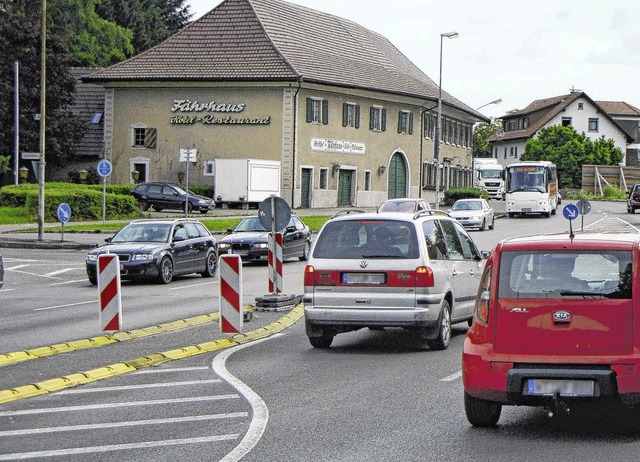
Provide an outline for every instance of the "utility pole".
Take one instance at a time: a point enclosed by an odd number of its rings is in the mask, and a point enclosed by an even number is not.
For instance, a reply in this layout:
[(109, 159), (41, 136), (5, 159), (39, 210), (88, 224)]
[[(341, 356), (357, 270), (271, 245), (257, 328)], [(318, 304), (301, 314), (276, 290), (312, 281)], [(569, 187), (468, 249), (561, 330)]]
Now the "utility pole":
[(38, 241), (44, 241), (44, 225), (45, 203), (45, 193), (44, 189), (45, 181), (45, 138), (46, 116), (46, 0), (42, 0), (42, 16), (41, 49), (41, 82), (40, 113), (40, 149), (39, 172), (38, 178), (39, 186), (38, 228)]

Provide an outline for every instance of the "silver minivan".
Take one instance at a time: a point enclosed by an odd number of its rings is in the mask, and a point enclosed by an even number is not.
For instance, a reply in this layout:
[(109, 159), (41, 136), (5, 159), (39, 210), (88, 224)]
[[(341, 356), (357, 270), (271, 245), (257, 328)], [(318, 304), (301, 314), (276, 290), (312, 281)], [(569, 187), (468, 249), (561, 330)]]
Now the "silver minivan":
[(470, 236), (458, 222), (445, 213), (429, 209), (415, 214), (379, 213), (338, 213), (323, 226), (313, 246), (304, 277), (304, 304), (306, 332), (312, 347), (329, 348), (336, 334), (352, 331), (365, 327), (378, 330), (386, 327), (403, 328), (415, 331), (420, 346), (425, 343), (432, 349), (446, 349), (450, 341), (452, 323), (471, 321), (475, 299), (486, 255), (481, 254)]

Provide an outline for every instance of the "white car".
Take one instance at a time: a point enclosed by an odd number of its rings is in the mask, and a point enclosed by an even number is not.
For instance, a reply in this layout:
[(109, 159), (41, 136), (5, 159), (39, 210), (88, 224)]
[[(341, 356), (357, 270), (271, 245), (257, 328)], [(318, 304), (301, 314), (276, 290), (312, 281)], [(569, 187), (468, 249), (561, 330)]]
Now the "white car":
[(494, 229), (495, 221), (495, 216), (494, 211), (485, 199), (479, 198), (470, 198), (468, 199), (459, 199), (453, 204), (452, 208), (448, 210), (449, 215), (455, 218), (466, 228), (476, 228), (482, 231), (488, 229)]

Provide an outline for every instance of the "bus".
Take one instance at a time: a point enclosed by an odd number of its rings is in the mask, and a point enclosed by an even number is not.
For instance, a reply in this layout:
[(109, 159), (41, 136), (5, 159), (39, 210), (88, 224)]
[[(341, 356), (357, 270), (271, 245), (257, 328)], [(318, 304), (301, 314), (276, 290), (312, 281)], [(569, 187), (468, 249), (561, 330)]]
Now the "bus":
[(549, 161), (533, 161), (509, 164), (505, 169), (506, 211), (509, 217), (513, 217), (517, 215), (540, 214), (545, 217), (555, 214), (559, 202), (557, 172), (555, 164)]

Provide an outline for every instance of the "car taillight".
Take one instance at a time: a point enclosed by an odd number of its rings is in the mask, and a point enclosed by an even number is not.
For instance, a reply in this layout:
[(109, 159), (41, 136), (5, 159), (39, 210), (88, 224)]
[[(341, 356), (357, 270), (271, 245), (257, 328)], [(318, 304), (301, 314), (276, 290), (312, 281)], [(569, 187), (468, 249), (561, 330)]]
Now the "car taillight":
[(422, 266), (418, 266), (415, 271), (415, 283), (416, 287), (435, 287), (434, 275), (432, 269), (428, 267)]
[(475, 307), (475, 315), (478, 320), (487, 323), (489, 318), (491, 294), (490, 290), (491, 280), (492, 266), (488, 266), (482, 277), (479, 288), (478, 295), (476, 298)]
[(304, 286), (314, 286), (315, 284), (315, 269), (312, 265), (308, 265), (305, 267), (304, 274)]
[(635, 199), (637, 200), (639, 196), (639, 194), (635, 192), (634, 192), (632, 196), (634, 200)]

